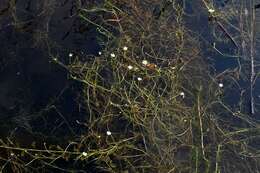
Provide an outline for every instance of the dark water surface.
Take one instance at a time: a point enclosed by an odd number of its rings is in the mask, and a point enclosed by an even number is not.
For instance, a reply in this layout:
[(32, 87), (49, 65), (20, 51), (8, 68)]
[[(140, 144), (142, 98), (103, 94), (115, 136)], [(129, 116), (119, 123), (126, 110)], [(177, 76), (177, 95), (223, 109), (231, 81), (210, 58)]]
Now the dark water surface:
[[(79, 54), (83, 56), (86, 54), (96, 54), (99, 49), (96, 38), (96, 30), (84, 24), (77, 18), (76, 9), (85, 6), (84, 1), (79, 4), (74, 1), (52, 1), (22, 0), (16, 1), (2, 0), (0, 3), (0, 97), (0, 111), (1, 127), (1, 133), (5, 136), (12, 132), (21, 133), (18, 131), (38, 131), (48, 136), (53, 136), (66, 137), (73, 133), (76, 133), (78, 124), (74, 121), (83, 119), (80, 115), (76, 102), (77, 94), (76, 96), (77, 85), (67, 79), (67, 72), (61, 67), (54, 64), (52, 60), (54, 56), (64, 63), (69, 62), (69, 53)], [(43, 117), (37, 116), (41, 114), (47, 114)], [(68, 126), (75, 127), (75, 129), (69, 129)], [(65, 119), (68, 124), (63, 123)]]
[[(94, 27), (86, 24), (77, 17), (77, 9), (82, 8), (87, 5), (89, 1), (83, 1), (65, 0), (61, 1), (49, 0), (0, 0), (0, 124), (0, 133), (1, 137), (12, 136), (14, 140), (24, 145), (36, 140), (42, 142), (48, 140), (57, 143), (63, 139), (79, 135), (86, 128), (78, 124), (76, 120), (83, 121), (87, 118), (84, 111), (80, 110), (77, 99), (78, 98), (77, 91), (80, 85), (68, 79), (67, 71), (63, 68), (53, 63), (53, 57), (57, 57), (65, 64), (69, 62), (69, 53), (73, 53), (74, 57), (78, 54), (84, 57), (85, 55), (92, 54), (96, 55), (101, 48), (96, 37), (98, 33)], [(205, 56), (207, 60), (214, 68), (214, 73), (220, 74), (225, 71), (228, 73), (237, 73), (239, 60), (231, 57), (224, 57), (212, 50), (212, 46), (208, 45), (216, 42), (219, 50), (232, 54), (236, 51), (234, 45), (229, 43), (224, 45), (211, 36), (215, 26), (208, 19), (208, 13), (196, 10), (200, 4), (185, 1), (184, 4), (188, 15), (186, 21), (187, 26), (198, 36), (205, 39)], [(235, 82), (231, 83), (220, 77), (218, 83), (230, 84), (230, 88), (225, 99), (233, 106), (237, 106), (240, 101), (241, 91), (245, 89), (244, 101), (243, 99), (244, 111), (250, 113), (250, 101), (248, 91), (249, 84), (248, 79), (248, 72), (245, 72), (241, 78), (245, 77), (245, 80), (238, 81), (239, 85)], [(260, 82), (257, 81), (255, 91), (256, 111), (259, 113)], [(219, 1), (215, 4), (220, 10), (225, 8), (225, 1)], [(230, 33), (235, 33), (231, 29)]]

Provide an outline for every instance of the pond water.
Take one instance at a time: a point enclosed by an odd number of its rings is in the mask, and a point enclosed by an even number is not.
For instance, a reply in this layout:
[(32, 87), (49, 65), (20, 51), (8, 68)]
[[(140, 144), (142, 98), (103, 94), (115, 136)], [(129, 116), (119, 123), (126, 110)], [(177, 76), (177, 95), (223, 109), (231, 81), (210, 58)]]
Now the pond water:
[[(209, 63), (213, 65), (214, 71), (219, 74), (227, 75), (232, 74), (233, 78), (227, 79), (226, 83), (232, 83), (231, 80), (237, 80), (230, 88), (230, 90), (227, 90), (225, 99), (230, 106), (237, 107), (241, 104), (244, 105), (243, 112), (252, 113), (250, 93), (251, 63), (249, 48), (247, 45), (247, 52), (243, 52), (243, 39), (239, 38), (240, 34), (239, 27), (244, 26), (246, 32), (250, 32), (249, 23), (247, 23), (251, 15), (245, 15), (246, 11), (248, 13), (252, 12), (250, 5), (250, 3), (243, 4), (243, 2), (237, 1), (220, 0), (218, 1), (214, 1), (214, 7), (225, 15), (228, 19), (228, 21), (209, 18), (210, 14), (201, 12), (202, 11), (196, 12), (197, 7), (203, 4), (195, 2), (192, 6), (187, 6), (191, 12), (191, 16), (189, 15), (186, 21), (188, 21), (188, 26), (200, 36), (205, 42), (204, 54), (209, 59)], [(254, 46), (255, 56), (254, 60), (255, 64), (259, 64), (259, 44), (258, 40), (260, 34), (259, 29), (259, 22), (260, 11), (256, 9), (256, 16), (255, 33), (256, 41)], [(256, 76), (253, 90), (254, 108), (254, 116), (257, 120), (259, 112), (258, 107), (260, 102), (259, 97), (259, 87), (260, 81)], [(237, 16), (230, 17), (229, 14), (233, 12), (229, 10), (237, 6), (237, 7), (241, 8), (242, 5), (244, 9), (239, 9), (243, 11), (245, 17), (238, 19)], [(259, 66), (255, 65), (254, 69), (257, 73), (259, 70)], [(229, 37), (233, 37), (236, 41), (235, 45)], [(243, 96), (240, 95), (242, 91), (245, 92)], [(225, 82), (220, 78), (219, 82)], [(254, 4), (259, 4), (256, 0)], [(193, 11), (189, 8), (193, 6)], [(235, 13), (240, 13), (238, 9)], [(248, 39), (246, 44), (249, 44)], [(240, 53), (239, 57), (236, 56)]]
[[(83, 8), (88, 5), (90, 1), (84, 1), (64, 0), (60, 1), (50, 0), (0, 0), (0, 124), (0, 134), (2, 138), (9, 136), (15, 141), (25, 146), (35, 141), (40, 141), (39, 143), (47, 140), (53, 143), (59, 143), (64, 139), (69, 139), (73, 136), (80, 136), (87, 128), (77, 123), (85, 120), (84, 111), (80, 109), (78, 102), (78, 88), (80, 88), (80, 84), (69, 79), (67, 70), (53, 62), (53, 57), (57, 57), (62, 62), (66, 64), (70, 62), (71, 58), (68, 54), (73, 53), (73, 57), (79, 55), (84, 57), (90, 54), (97, 55), (102, 48), (98, 43), (98, 32), (92, 25), (88, 25), (78, 17), (78, 9)], [(223, 56), (220, 52), (233, 55), (242, 49), (237, 47), (234, 44), (215, 22), (209, 20), (209, 15), (207, 11), (197, 10), (202, 5), (202, 1), (182, 1), (183, 5), (187, 14), (185, 18), (186, 25), (197, 36), (203, 41), (202, 47), (204, 51), (205, 59), (212, 67), (212, 73), (233, 75), (234, 78), (225, 79), (220, 76), (216, 82), (230, 85), (225, 98), (230, 106), (235, 108), (241, 104), (241, 92), (244, 91), (242, 98), (243, 111), (251, 115), (250, 80), (250, 60), (229, 56)], [(253, 119), (259, 119), (260, 89), (260, 82), (257, 78), (253, 92), (255, 112), (252, 116)], [(227, 0), (214, 1), (216, 9), (220, 11), (225, 11), (233, 5)], [(231, 24), (238, 25), (234, 19), (230, 25), (223, 24), (228, 33), (235, 37), (239, 34), (234, 28), (230, 27)], [(260, 22), (256, 22), (257, 38), (260, 38)], [(259, 53), (256, 49), (256, 65), (259, 61)], [(259, 73), (259, 65), (255, 67), (256, 73)], [(239, 80), (231, 82), (225, 80), (234, 80), (235, 76)], [(238, 70), (242, 70), (240, 74), (242, 76), (237, 76)], [(240, 62), (243, 64), (243, 68), (239, 69)], [(260, 9), (256, 16), (260, 18)], [(214, 32), (219, 35), (213, 36)], [(260, 47), (257, 42), (256, 48)], [(41, 134), (37, 136), (34, 132)], [(40, 115), (44, 114), (44, 119)], [(214, 50), (216, 47), (219, 51)]]
[[(12, 119), (21, 126), (29, 127), (28, 122), (34, 116), (47, 107), (50, 102), (57, 103), (64, 116), (70, 116), (74, 114), (75, 118), (79, 117), (78, 112), (76, 111), (71, 98), (76, 97), (74, 91), (70, 88), (71, 82), (67, 80), (67, 72), (60, 67), (52, 63), (52, 56), (64, 57), (61, 61), (68, 62), (70, 52), (77, 54), (94, 54), (98, 52), (99, 48), (95, 37), (96, 33), (95, 29), (84, 25), (76, 16), (77, 3), (73, 1), (35, 1), (31, 0), (15, 1), (4, 0), (0, 2), (1, 11), (0, 20), (0, 47), (1, 79), (0, 86), (1, 94), (0, 98), (1, 118), (3, 122)], [(52, 117), (52, 122), (54, 119), (58, 125), (61, 117), (56, 119)]]

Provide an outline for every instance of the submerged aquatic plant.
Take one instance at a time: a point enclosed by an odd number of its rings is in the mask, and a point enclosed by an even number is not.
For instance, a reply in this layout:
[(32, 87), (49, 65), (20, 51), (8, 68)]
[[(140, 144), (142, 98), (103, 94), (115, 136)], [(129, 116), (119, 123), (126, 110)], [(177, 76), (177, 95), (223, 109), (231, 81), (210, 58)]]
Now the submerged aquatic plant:
[[(100, 34), (100, 41), (104, 47), (102, 51), (97, 52), (98, 56), (90, 55), (78, 55), (69, 62), (62, 61), (62, 57), (53, 57), (54, 63), (66, 70), (72, 83), (72, 87), (77, 93), (76, 101), (79, 117), (73, 122), (73, 116), (65, 117), (54, 104), (49, 104), (38, 118), (46, 123), (48, 116), (43, 113), (52, 113), (63, 119), (61, 126), (65, 123), (72, 135), (60, 144), (60, 140), (56, 141), (51, 137), (40, 143), (34, 143), (30, 146), (18, 146), (10, 140), (1, 140), (0, 150), (4, 153), (1, 157), (3, 165), (2, 170), (10, 169), (14, 172), (56, 171), (65, 172), (114, 172), (185, 173), (192, 172), (196, 173), (253, 172), (258, 169), (260, 162), (258, 153), (259, 149), (255, 143), (259, 138), (259, 123), (241, 111), (232, 108), (223, 98), (225, 94), (224, 89), (228, 88), (229, 81), (220, 84), (216, 81), (225, 81), (225, 76), (213, 73), (204, 57), (201, 40), (195, 36), (191, 28), (186, 27), (184, 8), (175, 1), (155, 1), (138, 0), (134, 1), (118, 0), (87, 3), (87, 6), (79, 10), (81, 19), (88, 24), (93, 25)], [(163, 12), (158, 19), (153, 12), (158, 4), (162, 5)], [(51, 131), (55, 131), (59, 127), (54, 127)]]

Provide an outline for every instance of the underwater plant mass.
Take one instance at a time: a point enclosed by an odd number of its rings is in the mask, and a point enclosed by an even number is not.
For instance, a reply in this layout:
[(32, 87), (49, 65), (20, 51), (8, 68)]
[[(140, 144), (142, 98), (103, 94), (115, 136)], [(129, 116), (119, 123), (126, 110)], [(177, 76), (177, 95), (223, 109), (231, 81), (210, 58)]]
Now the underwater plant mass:
[(254, 0), (169, 0), (11, 0), (0, 0), (0, 7), (0, 172), (6, 173), (13, 172), (59, 172), (116, 173), (260, 173), (260, 88), (259, 73), (260, 61), (259, 57), (260, 17), (259, 1)]

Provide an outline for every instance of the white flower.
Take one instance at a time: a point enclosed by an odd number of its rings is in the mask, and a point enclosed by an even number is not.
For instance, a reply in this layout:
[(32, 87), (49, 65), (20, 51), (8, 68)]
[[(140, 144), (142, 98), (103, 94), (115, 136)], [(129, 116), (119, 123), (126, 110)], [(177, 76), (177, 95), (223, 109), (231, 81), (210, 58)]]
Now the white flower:
[(106, 133), (108, 136), (112, 135), (111, 131), (107, 131)]
[(219, 83), (218, 86), (221, 88), (224, 86), (223, 83)]
[(86, 154), (88, 153), (84, 152), (81, 154), (86, 157), (88, 155)]
[(73, 57), (73, 53), (69, 53), (69, 57)]
[(143, 65), (147, 65), (148, 63), (148, 61), (147, 60), (143, 60), (142, 63)]
[(133, 69), (133, 66), (129, 65), (128, 64), (128, 69), (131, 70)]
[(124, 46), (123, 49), (125, 51), (129, 50), (128, 49), (128, 47)]
[(102, 55), (102, 52), (99, 51), (98, 54), (101, 55)]
[(114, 55), (116, 54), (112, 53), (109, 55), (114, 58), (116, 56)]
[(182, 92), (181, 91), (180, 96), (182, 96), (183, 99), (185, 96), (185, 94), (186, 93)]
[(213, 9), (208, 9), (209, 14), (210, 13), (214, 13), (216, 11)]
[(137, 78), (138, 81), (142, 81), (142, 78), (140, 77)]

